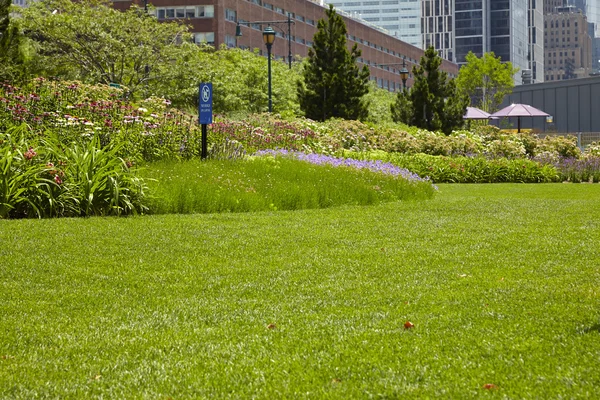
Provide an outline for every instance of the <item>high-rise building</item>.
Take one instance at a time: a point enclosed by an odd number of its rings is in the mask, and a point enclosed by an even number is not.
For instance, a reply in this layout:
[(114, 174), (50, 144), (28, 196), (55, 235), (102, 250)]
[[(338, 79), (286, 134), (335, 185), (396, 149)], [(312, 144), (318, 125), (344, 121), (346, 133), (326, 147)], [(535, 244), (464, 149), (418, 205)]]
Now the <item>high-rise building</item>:
[(397, 37), (403, 41), (417, 47), (422, 47), (421, 24), (421, 0), (376, 0), (356, 1), (348, 0), (344, 1), (340, 0), (328, 0), (327, 3), (332, 4), (338, 9), (342, 10), (369, 23), (379, 26), (384, 29), (390, 34)]
[(532, 83), (544, 82), (544, 59), (545, 55), (544, 50), (544, 43), (543, 39), (544, 35), (544, 23), (543, 0), (529, 0), (528, 13), (528, 44), (529, 46), (527, 59), (528, 61), (528, 69), (531, 70)]
[[(437, 0), (423, 0), (423, 15), (422, 20), (424, 45), (431, 44), (443, 55), (460, 65), (464, 64), (468, 53), (472, 52), (480, 58), (484, 53), (493, 52), (504, 61), (509, 61), (520, 70), (530, 69), (535, 65), (536, 70), (543, 71), (537, 64), (543, 58), (538, 37), (541, 33), (540, 28), (543, 19), (537, 8), (543, 9), (541, 0), (526, 1), (522, 0), (453, 0), (449, 1)], [(514, 76), (515, 83), (521, 84), (520, 72)]]
[(421, 0), (423, 18), (421, 19), (422, 35), (422, 45), (424, 49), (434, 46), (440, 56), (445, 59), (454, 61), (453, 24), (454, 0)]
[(592, 70), (592, 40), (588, 32), (587, 18), (582, 11), (573, 7), (561, 7), (556, 9), (556, 13), (545, 15), (545, 31), (544, 35), (545, 51), (545, 79), (551, 81), (588, 77)]
[(557, 7), (562, 7), (566, 4), (565, 3), (566, 0), (544, 0), (544, 6), (543, 4), (544, 10), (544, 14), (550, 14), (554, 13)]

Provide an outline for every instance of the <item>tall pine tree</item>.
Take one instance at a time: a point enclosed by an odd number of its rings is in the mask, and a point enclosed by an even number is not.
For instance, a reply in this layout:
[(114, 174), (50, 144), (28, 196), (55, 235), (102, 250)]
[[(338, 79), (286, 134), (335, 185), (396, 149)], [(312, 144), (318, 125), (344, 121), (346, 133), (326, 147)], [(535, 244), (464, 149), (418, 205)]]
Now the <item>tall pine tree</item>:
[(399, 92), (396, 101), (392, 106), (392, 118), (397, 122), (403, 122), (407, 124), (432, 131), (441, 131), (448, 134), (463, 124), (462, 116), (465, 114), (469, 101), (468, 97), (458, 93), (454, 80), (448, 80), (448, 74), (440, 69), (442, 60), (433, 47), (429, 47), (421, 58), (419, 67), (413, 66), (414, 84), (410, 91)]
[(303, 71), (304, 81), (299, 81), (297, 90), (300, 107), (308, 118), (323, 121), (333, 117), (348, 119), (365, 119), (368, 115), (367, 102), (362, 98), (368, 91), (369, 70), (366, 65), (360, 70), (355, 61), (362, 55), (356, 43), (350, 52), (347, 47), (346, 38), (347, 29), (341, 16), (336, 13), (335, 8), (331, 5), (326, 12), (327, 20), (321, 19), (318, 23), (318, 30), (313, 39), (313, 47), (309, 49), (307, 62)]

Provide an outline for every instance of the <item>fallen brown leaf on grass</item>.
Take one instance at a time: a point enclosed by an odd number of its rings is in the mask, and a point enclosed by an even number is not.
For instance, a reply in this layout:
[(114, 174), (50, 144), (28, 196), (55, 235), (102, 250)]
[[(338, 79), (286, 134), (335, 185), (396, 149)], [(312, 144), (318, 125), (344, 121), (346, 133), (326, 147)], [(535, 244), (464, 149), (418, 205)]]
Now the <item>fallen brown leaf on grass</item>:
[(270, 329), (274, 329), (276, 328), (276, 324), (272, 323), (268, 325), (267, 328)]
[(404, 324), (404, 328), (406, 329), (410, 329), (414, 327), (414, 324), (409, 321), (406, 321)]
[(487, 383), (488, 384), (484, 384), (483, 387), (485, 389), (491, 390), (493, 389), (497, 389), (497, 386), (495, 384)]

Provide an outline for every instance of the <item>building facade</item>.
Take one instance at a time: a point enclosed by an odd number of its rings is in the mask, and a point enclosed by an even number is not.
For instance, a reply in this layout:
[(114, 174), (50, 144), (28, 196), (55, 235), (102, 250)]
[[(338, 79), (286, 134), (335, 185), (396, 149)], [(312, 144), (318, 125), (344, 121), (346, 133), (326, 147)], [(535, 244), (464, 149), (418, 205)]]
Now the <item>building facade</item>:
[(545, 75), (545, 81), (554, 81), (588, 77), (592, 71), (592, 40), (589, 35), (587, 19), (581, 10), (571, 7), (556, 8), (556, 13), (546, 15), (545, 22), (545, 32), (544, 37), (546, 58)]
[[(306, 57), (317, 27), (318, 20), (325, 18), (325, 11), (328, 5), (320, 1), (298, 0), (150, 0), (151, 5), (150, 10), (161, 20), (178, 20), (191, 26), (196, 42), (206, 42), (217, 47), (224, 45), (231, 47), (258, 49), (261, 54), (266, 53), (261, 31), (269, 24), (257, 22), (268, 21), (280, 21), (271, 24), (278, 35), (272, 49), (273, 58), (287, 61), (289, 53), (295, 58)], [(341, 14), (347, 26), (347, 39), (349, 48), (356, 44), (363, 53), (358, 62), (369, 67), (371, 74), (371, 79), (377, 82), (378, 86), (395, 92), (403, 87), (399, 72), (404, 62), (410, 73), (407, 83), (409, 87), (413, 85), (412, 67), (417, 64), (424, 53), (422, 49), (404, 42), (400, 39), (347, 14)], [(441, 68), (454, 78), (458, 72), (458, 65), (445, 60)], [(115, 8), (124, 9), (130, 7), (132, 1), (112, 0)], [(236, 36), (236, 29), (239, 21), (242, 36)], [(287, 22), (288, 16), (291, 22), (289, 36)]]
[(544, 82), (545, 61), (544, 42), (544, 23), (543, 0), (529, 0), (528, 13), (528, 44), (529, 46), (527, 59), (528, 61), (528, 69), (531, 70), (532, 83)]
[[(526, 1), (522, 0), (422, 0), (423, 8), (422, 22), (425, 44), (433, 44), (439, 52), (459, 65), (464, 65), (468, 52), (472, 52), (480, 58), (484, 53), (493, 52), (504, 61), (509, 61), (521, 71), (534, 67), (541, 72), (539, 62), (543, 65), (543, 43), (539, 43), (538, 36), (540, 36), (543, 17), (541, 12), (542, 6), (541, 0)], [(515, 84), (521, 84), (520, 72), (514, 76)]]
[(453, 27), (454, 0), (421, 0), (422, 14), (421, 24), (422, 36), (422, 48), (426, 49), (431, 46), (434, 46), (440, 56), (445, 59), (455, 62)]
[(344, 11), (353, 17), (358, 18), (378, 26), (384, 29), (390, 34), (397, 37), (403, 41), (417, 47), (422, 47), (421, 30), (421, 4), (422, 0), (365, 0), (361, 1), (347, 0), (328, 0), (327, 2), (334, 5), (336, 8)]

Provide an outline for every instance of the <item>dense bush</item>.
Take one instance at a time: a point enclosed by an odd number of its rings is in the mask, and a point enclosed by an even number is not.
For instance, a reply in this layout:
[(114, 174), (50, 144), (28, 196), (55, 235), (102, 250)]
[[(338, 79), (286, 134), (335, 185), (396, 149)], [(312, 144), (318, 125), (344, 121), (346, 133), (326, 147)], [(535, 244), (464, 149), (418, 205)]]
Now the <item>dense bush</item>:
[(515, 182), (530, 183), (555, 182), (560, 179), (559, 174), (553, 165), (540, 163), (529, 159), (517, 159), (497, 158), (489, 159), (481, 156), (473, 157), (457, 156), (453, 157), (443, 156), (433, 156), (425, 154), (406, 154), (388, 153), (380, 151), (360, 153), (347, 153), (348, 157), (385, 161), (409, 170), (423, 177), (427, 177), (436, 183), (482, 183)]

